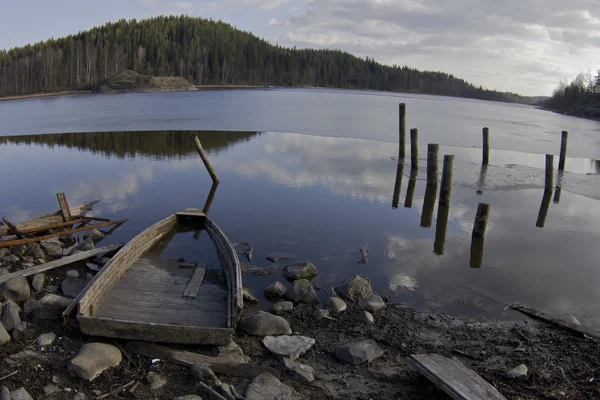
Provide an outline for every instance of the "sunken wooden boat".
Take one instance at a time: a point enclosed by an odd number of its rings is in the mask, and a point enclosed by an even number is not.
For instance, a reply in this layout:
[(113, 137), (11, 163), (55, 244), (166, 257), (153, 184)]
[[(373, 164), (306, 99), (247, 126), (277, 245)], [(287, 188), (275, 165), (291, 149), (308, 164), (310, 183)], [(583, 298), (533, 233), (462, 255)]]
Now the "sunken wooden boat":
[[(185, 209), (158, 222), (135, 237), (114, 256), (74, 302), (78, 304), (77, 318), (82, 332), (89, 335), (159, 342), (210, 345), (229, 345), (243, 306), (241, 271), (239, 259), (230, 241), (216, 224), (198, 209)], [(196, 231), (196, 237), (203, 229), (207, 231), (217, 253), (221, 268), (196, 263), (169, 261), (160, 255), (176, 233)]]

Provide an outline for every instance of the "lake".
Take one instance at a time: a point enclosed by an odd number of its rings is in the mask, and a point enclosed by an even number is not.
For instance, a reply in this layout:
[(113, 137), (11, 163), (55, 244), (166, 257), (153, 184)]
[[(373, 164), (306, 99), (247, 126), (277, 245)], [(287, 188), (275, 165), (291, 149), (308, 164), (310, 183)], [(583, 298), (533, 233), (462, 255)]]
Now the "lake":
[[(0, 179), (3, 189), (0, 204), (1, 214), (16, 222), (56, 209), (55, 192), (65, 192), (71, 205), (99, 199), (93, 214), (108, 218), (130, 218), (103, 243), (127, 241), (152, 223), (184, 207), (204, 208), (212, 183), (191, 142), (198, 134), (221, 180), (208, 213), (234, 242), (248, 241), (254, 248), (252, 264), (269, 267), (266, 255), (274, 251), (296, 254), (296, 260), (312, 260), (320, 271), (315, 282), (323, 299), (328, 289), (357, 274), (369, 276), (377, 293), (410, 306), (428, 308), (459, 316), (495, 319), (515, 319), (523, 316), (503, 308), (515, 301), (559, 315), (573, 314), (586, 325), (600, 326), (598, 315), (600, 300), (598, 261), (600, 257), (600, 142), (600, 123), (564, 116), (525, 106), (440, 97), (334, 90), (242, 90), (175, 93), (79, 96), (0, 102)], [(452, 196), (449, 208), (439, 207), (438, 193), (426, 189), (426, 143), (440, 143), (440, 155), (455, 154)], [(407, 127), (419, 127), (420, 170), (415, 174), (397, 162), (398, 102), (407, 103)], [(561, 129), (570, 131), (566, 172), (556, 177), (561, 190), (544, 196), (544, 153), (559, 153)], [(492, 204), (483, 250), (471, 247), (471, 232), (478, 203)], [(490, 127), (491, 145), (490, 166), (481, 169), (481, 127)], [(283, 277), (244, 275), (244, 284), (260, 294), (265, 286)], [(192, 239), (178, 249), (190, 257), (198, 256)], [(368, 248), (368, 263), (361, 263), (360, 248)]]

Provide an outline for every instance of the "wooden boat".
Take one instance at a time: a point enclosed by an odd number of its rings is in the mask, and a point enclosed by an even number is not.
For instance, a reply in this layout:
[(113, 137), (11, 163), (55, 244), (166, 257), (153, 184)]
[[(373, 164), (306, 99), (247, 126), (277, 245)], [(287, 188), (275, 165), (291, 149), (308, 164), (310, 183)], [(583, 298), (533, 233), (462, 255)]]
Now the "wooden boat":
[[(199, 209), (185, 209), (158, 222), (135, 237), (114, 256), (74, 302), (78, 304), (77, 318), (82, 332), (90, 335), (159, 342), (214, 345), (229, 344), (243, 306), (241, 271), (239, 260), (231, 243), (218, 226)], [(220, 269), (209, 269), (207, 265), (171, 261), (159, 256), (176, 233), (206, 230), (215, 248), (221, 265)]]

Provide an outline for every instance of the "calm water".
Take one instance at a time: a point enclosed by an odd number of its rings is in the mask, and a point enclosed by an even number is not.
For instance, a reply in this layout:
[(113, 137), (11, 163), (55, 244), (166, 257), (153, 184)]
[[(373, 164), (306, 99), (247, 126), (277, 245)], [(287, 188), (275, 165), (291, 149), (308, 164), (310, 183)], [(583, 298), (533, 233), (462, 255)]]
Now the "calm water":
[[(105, 242), (126, 241), (157, 220), (183, 207), (203, 207), (212, 183), (191, 143), (192, 132), (148, 132), (143, 129), (234, 129), (246, 132), (198, 132), (221, 180), (209, 213), (234, 242), (246, 241), (254, 245), (254, 265), (269, 266), (266, 255), (273, 251), (293, 253), (300, 259), (313, 260), (320, 272), (315, 283), (326, 289), (357, 273), (370, 276), (377, 292), (397, 302), (446, 311), (453, 314), (499, 318), (522, 318), (503, 308), (514, 300), (557, 314), (574, 314), (585, 324), (600, 326), (596, 318), (600, 302), (598, 263), (600, 256), (600, 171), (598, 134), (600, 123), (561, 116), (527, 107), (442, 98), (385, 96), (380, 94), (292, 90), (288, 91), (239, 91), (149, 95), (91, 96), (0, 103), (3, 134), (12, 135), (0, 140), (0, 180), (3, 188), (0, 211), (14, 222), (56, 209), (54, 193), (64, 190), (71, 205), (100, 199), (94, 214), (112, 218), (130, 218)], [(426, 156), (426, 142), (440, 142), (440, 154), (455, 154), (454, 184), (450, 209), (438, 209), (437, 193), (426, 194), (424, 160), (418, 174), (411, 176), (409, 167), (400, 170), (396, 161), (397, 102), (407, 102), (410, 126), (420, 127), (421, 155)], [(566, 173), (559, 177), (562, 191), (543, 198), (544, 152), (556, 153), (561, 129), (571, 130)], [(471, 268), (471, 230), (478, 202), (492, 204), (481, 268)], [(485, 123), (493, 130), (491, 164), (485, 171), (480, 168), (480, 130)], [(245, 284), (258, 292), (279, 277), (245, 277)], [(116, 129), (130, 132), (17, 136), (59, 131), (95, 131)], [(187, 237), (178, 250), (191, 259), (196, 251), (193, 239)], [(369, 248), (368, 264), (360, 264), (360, 247)], [(309, 135), (269, 131), (298, 131)]]

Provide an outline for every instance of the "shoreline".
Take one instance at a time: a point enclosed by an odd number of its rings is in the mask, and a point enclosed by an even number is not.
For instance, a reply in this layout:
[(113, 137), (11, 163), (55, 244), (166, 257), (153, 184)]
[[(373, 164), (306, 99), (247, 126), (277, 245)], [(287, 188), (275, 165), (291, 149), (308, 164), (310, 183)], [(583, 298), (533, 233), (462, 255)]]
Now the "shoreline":
[(24, 95), (3, 97), (0, 97), (0, 102), (5, 101), (11, 101), (28, 99), (43, 98), (49, 98), (66, 96), (73, 95), (90, 94), (93, 92), (89, 90), (69, 90), (65, 91), (60, 91), (49, 93), (40, 93)]

